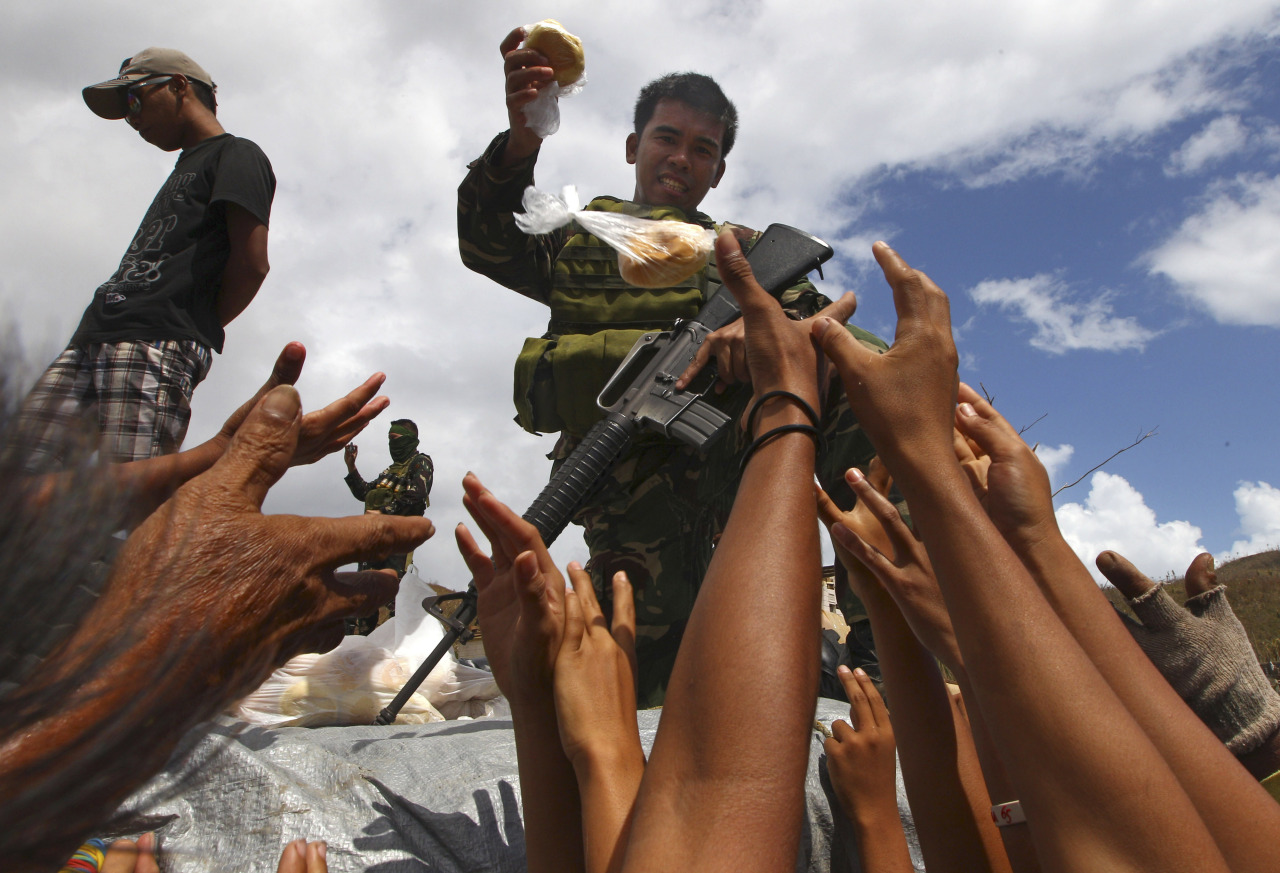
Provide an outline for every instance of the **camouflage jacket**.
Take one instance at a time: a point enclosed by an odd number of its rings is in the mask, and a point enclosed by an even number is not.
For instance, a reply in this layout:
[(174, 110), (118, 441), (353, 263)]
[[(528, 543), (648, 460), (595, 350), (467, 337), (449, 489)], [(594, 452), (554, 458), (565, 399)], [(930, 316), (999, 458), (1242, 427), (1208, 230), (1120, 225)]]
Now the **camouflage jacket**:
[[(508, 168), (499, 166), (497, 160), (506, 146), (509, 133), (504, 131), (492, 141), (482, 156), (468, 164), (469, 171), (458, 189), (458, 232), (460, 253), (464, 266), (540, 303), (548, 304), (554, 277), (554, 265), (564, 245), (577, 229), (572, 224), (541, 236), (528, 236), (515, 225), (512, 213), (523, 210), (521, 202), (525, 188), (534, 183), (535, 154), (516, 166)], [(810, 317), (830, 302), (807, 279), (785, 291), (782, 297), (783, 306), (794, 319)], [(696, 212), (689, 219), (711, 227), (711, 218)]]
[(348, 474), (344, 480), (355, 498), (364, 502), (367, 509), (375, 509), (384, 514), (403, 516), (422, 516), (429, 505), (429, 495), (433, 482), (433, 463), (429, 455), (417, 452), (408, 462), (390, 465), (374, 481), (366, 482), (353, 472)]

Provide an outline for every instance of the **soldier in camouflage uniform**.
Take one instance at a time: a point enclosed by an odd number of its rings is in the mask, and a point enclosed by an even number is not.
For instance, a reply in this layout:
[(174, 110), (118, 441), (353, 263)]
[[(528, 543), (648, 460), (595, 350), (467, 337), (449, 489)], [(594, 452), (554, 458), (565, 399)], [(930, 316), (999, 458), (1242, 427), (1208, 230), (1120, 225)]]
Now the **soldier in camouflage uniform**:
[[(518, 422), (532, 433), (561, 433), (551, 457), (558, 466), (600, 416), (594, 400), (638, 336), (696, 314), (717, 277), (714, 262), (679, 287), (655, 290), (631, 287), (618, 276), (616, 251), (572, 225), (544, 236), (528, 237), (512, 221), (530, 184), (541, 139), (526, 126), (522, 108), (554, 77), (542, 54), (517, 47), (524, 33), (518, 28), (503, 43), (510, 129), (498, 135), (470, 169), (459, 189), (459, 236), (462, 259), (468, 267), (552, 309), (547, 334), (527, 340), (516, 364), (515, 402)], [(705, 454), (655, 435), (643, 434), (574, 520), (583, 527), (591, 556), (587, 567), (606, 610), (612, 574), (625, 569), (634, 587), (637, 613), (638, 701), (641, 706), (660, 705), (692, 605), (737, 492), (740, 458), (749, 441), (735, 426)], [(734, 225), (718, 225), (695, 207), (719, 181), (736, 132), (736, 109), (710, 77), (688, 73), (668, 75), (644, 87), (636, 104), (635, 131), (627, 138), (627, 160), (636, 166), (636, 189), (631, 201), (598, 197), (585, 208), (731, 229), (747, 249), (760, 234)], [(819, 465), (820, 480), (841, 505), (853, 504), (842, 473), (850, 465), (866, 466), (874, 452), (837, 387), (823, 411), (823, 428), (829, 448)], [(740, 321), (712, 335), (706, 343), (718, 364), (718, 383), (707, 399), (737, 419), (751, 397)], [(810, 318), (830, 302), (806, 280), (783, 293), (783, 305), (792, 318)], [(872, 334), (849, 326), (859, 341), (880, 352), (887, 346)]]
[[(358, 449), (354, 442), (346, 446), (344, 457), (349, 473), (344, 480), (355, 498), (364, 502), (366, 512), (405, 516), (423, 516), (429, 504), (429, 495), (433, 482), (433, 464), (430, 456), (417, 451), (419, 443), (417, 425), (409, 419), (402, 419), (391, 422), (389, 434), (389, 447), (393, 463), (371, 482), (363, 481), (355, 466)], [(381, 607), (375, 616), (345, 619), (347, 634), (366, 635), (394, 615), (394, 601)], [(412, 557), (412, 552), (359, 563), (358, 569), (393, 569), (400, 578), (406, 573)]]

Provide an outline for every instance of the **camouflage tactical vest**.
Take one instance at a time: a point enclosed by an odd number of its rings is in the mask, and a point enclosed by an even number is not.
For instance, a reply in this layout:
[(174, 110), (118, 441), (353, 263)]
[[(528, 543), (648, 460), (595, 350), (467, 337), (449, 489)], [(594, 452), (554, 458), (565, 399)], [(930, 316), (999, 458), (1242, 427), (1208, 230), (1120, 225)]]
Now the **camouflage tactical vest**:
[[(528, 431), (538, 433), (564, 431), (581, 437), (602, 416), (595, 399), (635, 342), (644, 332), (670, 329), (677, 319), (694, 317), (701, 308), (709, 285), (720, 281), (713, 263), (677, 286), (660, 289), (639, 288), (625, 282), (619, 275), (616, 249), (580, 229), (566, 243), (556, 260), (550, 300), (551, 316), (546, 335), (526, 340), (516, 363), (514, 393), (518, 422)], [(585, 209), (623, 213), (649, 219), (687, 221), (720, 231), (724, 226), (733, 229), (746, 249), (759, 233), (730, 225), (716, 225), (700, 212), (691, 220), (677, 207), (649, 207), (609, 197), (597, 197)]]

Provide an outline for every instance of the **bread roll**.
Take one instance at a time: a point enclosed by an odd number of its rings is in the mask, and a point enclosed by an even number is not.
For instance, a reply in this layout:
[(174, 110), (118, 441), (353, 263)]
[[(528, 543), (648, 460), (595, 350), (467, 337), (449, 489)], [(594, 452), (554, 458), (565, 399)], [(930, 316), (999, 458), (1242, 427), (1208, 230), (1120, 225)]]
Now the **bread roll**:
[(647, 288), (666, 288), (685, 280), (705, 264), (710, 251), (705, 242), (708, 231), (694, 225), (674, 221), (655, 223), (647, 232), (631, 241), (631, 254), (619, 252), (619, 269), (621, 277), (631, 285)]
[(580, 79), (585, 71), (585, 62), (582, 44), (579, 38), (567, 32), (559, 22), (553, 19), (546, 19), (532, 26), (527, 33), (523, 47), (533, 49), (546, 56), (556, 75), (556, 80), (561, 87), (567, 87)]

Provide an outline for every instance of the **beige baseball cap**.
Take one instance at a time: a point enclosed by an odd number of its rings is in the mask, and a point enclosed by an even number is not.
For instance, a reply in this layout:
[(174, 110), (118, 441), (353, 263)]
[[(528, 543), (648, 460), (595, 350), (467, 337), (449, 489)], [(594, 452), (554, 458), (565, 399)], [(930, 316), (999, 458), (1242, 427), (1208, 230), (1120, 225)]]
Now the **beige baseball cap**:
[(186, 54), (173, 49), (150, 47), (122, 61), (117, 78), (83, 88), (82, 95), (87, 105), (95, 114), (108, 119), (121, 119), (127, 116), (126, 92), (129, 86), (141, 80), (157, 74), (180, 74), (188, 79), (200, 82), (216, 91), (216, 86), (207, 72)]

